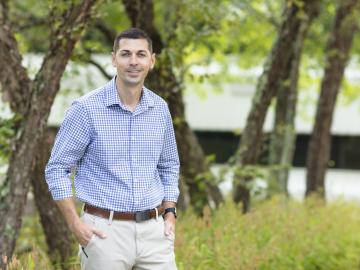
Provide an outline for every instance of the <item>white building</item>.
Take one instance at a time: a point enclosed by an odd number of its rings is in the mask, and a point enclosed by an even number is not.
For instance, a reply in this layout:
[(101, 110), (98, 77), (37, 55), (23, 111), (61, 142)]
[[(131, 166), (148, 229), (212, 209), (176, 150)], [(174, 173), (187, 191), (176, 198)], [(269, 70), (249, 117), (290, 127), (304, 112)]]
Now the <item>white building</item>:
[[(236, 134), (245, 126), (247, 115), (251, 105), (251, 100), (255, 90), (255, 84), (237, 83), (216, 85), (204, 84), (200, 86), (188, 83), (185, 91), (184, 100), (186, 107), (186, 118), (192, 129), (196, 131), (201, 141), (202, 137), (218, 133), (217, 140), (210, 143), (220, 150), (216, 143), (226, 144), (226, 141), (221, 142), (221, 138), (227, 139), (222, 135), (234, 136), (232, 140), (238, 141)], [(342, 96), (340, 95), (333, 119), (332, 133), (337, 139), (339, 145), (346, 149), (338, 151), (343, 164), (348, 164), (351, 159), (351, 168), (359, 171), (343, 171), (348, 174), (346, 179), (351, 179), (352, 183), (358, 178), (359, 190), (352, 187), (342, 190), (348, 190), (344, 194), (356, 193), (360, 200), (360, 93), (358, 99), (346, 104)], [(56, 97), (49, 119), (49, 125), (54, 126), (60, 125), (64, 117), (66, 110), (74, 99), (102, 85), (107, 81), (95, 67), (70, 63), (67, 68), (62, 80), (60, 93)], [(296, 121), (296, 131), (305, 141), (312, 129), (319, 86), (311, 90), (300, 91)], [(293, 170), (290, 182), (295, 181), (291, 186), (301, 193), (304, 189), (304, 169)], [(252, 77), (254, 82), (261, 73), (261, 68), (249, 70), (241, 70), (234, 65), (229, 67), (229, 72), (234, 75)], [(28, 67), (30, 73), (34, 74), (40, 66), (42, 57), (38, 55), (27, 55), (24, 60), (24, 65)], [(100, 62), (110, 74), (116, 72), (111, 65), (111, 60), (110, 56), (97, 56), (96, 60)], [(360, 83), (360, 71), (348, 67), (346, 74), (346, 78), (353, 83)], [(218, 67), (215, 63), (207, 67), (193, 67), (193, 73), (217, 73)], [(274, 117), (273, 108), (268, 113), (264, 127), (264, 131), (271, 131)], [(4, 103), (0, 103), (0, 117), (8, 117), (10, 113), (8, 108)], [(303, 156), (306, 151), (305, 146), (297, 146)], [(299, 157), (299, 167), (303, 162), (303, 157)], [(228, 148), (235, 148), (234, 141)], [(351, 139), (350, 146), (344, 141)], [(334, 194), (342, 189), (337, 187)], [(329, 180), (334, 178), (328, 174)]]

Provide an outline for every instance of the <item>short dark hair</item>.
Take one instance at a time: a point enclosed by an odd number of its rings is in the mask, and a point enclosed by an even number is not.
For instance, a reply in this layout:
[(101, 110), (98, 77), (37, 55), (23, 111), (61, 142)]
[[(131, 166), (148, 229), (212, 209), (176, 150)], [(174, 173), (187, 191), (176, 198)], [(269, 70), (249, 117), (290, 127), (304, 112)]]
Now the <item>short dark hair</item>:
[(154, 52), (153, 51), (152, 46), (152, 41), (151, 39), (146, 32), (141, 29), (137, 28), (130, 28), (126, 30), (125, 30), (122, 32), (115, 38), (113, 48), (113, 52), (116, 53), (119, 48), (119, 43), (121, 39), (145, 39), (147, 40), (150, 53)]

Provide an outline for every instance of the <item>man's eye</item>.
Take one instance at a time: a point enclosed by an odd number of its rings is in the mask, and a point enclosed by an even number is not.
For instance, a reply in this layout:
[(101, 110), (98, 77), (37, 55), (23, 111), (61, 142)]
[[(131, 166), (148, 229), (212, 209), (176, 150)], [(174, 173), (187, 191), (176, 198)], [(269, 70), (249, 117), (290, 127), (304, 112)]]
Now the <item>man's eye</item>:
[(138, 54), (139, 57), (146, 57), (146, 54), (142, 53)]
[(124, 56), (129, 56), (131, 54), (129, 53), (122, 53), (121, 56), (126, 57)]

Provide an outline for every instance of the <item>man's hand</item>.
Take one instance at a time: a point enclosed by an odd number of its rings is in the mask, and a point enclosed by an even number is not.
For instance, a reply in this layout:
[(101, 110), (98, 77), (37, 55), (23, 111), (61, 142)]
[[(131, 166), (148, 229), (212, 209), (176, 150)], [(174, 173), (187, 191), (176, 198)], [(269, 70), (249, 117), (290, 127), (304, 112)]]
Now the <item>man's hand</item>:
[[(172, 234), (175, 235), (175, 226), (176, 218), (173, 213), (170, 212), (164, 215), (164, 232), (165, 236), (168, 236)], [(176, 206), (176, 202), (164, 201), (162, 203), (162, 207), (165, 209), (170, 208), (175, 208)]]
[(79, 217), (76, 211), (74, 199), (71, 197), (60, 200), (55, 201), (65, 218), (68, 225), (70, 229), (74, 234), (78, 241), (81, 246), (85, 247), (89, 242), (94, 233), (101, 238), (106, 238), (105, 234), (94, 228), (84, 223)]
[(81, 246), (86, 247), (89, 242), (94, 234), (99, 237), (101, 238), (105, 238), (107, 236), (102, 232), (100, 231), (95, 228), (88, 225), (78, 218), (70, 227), (71, 230), (74, 234), (78, 241)]
[(168, 236), (172, 234), (175, 235), (175, 227), (176, 219), (173, 213), (169, 212), (164, 217), (164, 232), (166, 236)]

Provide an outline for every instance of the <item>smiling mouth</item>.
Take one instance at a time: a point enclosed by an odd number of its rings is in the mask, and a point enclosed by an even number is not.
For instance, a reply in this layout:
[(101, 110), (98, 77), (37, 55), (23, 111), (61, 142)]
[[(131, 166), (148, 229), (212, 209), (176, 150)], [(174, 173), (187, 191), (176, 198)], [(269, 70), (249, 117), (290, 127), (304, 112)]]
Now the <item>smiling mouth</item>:
[(138, 78), (140, 75), (141, 74), (140, 71), (139, 71), (131, 70), (133, 71), (129, 71), (125, 72), (127, 73), (129, 77)]
[(140, 70), (128, 70), (125, 72), (132, 73), (139, 73), (142, 71)]

